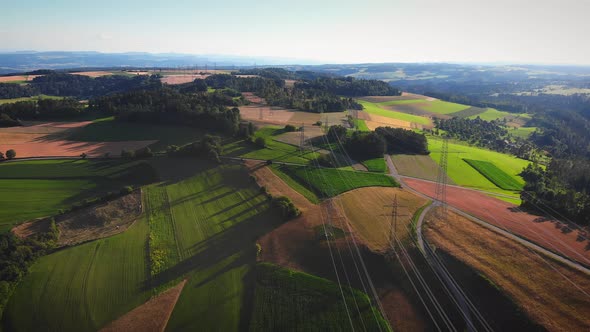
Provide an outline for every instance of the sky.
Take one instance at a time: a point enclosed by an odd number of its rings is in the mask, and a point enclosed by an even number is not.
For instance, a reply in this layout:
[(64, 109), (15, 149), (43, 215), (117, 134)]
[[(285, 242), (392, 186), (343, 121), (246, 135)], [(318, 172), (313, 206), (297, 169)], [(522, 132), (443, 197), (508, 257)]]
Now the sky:
[(50, 0), (0, 0), (0, 50), (131, 52), (213, 54), (276, 57), (311, 60), (323, 63), (419, 62), (590, 64), (590, 42), (588, 44), (590, 0), (484, 0), (312, 0), (259, 0), (245, 1), (211, 0), (170, 0), (166, 1), (146, 0)]

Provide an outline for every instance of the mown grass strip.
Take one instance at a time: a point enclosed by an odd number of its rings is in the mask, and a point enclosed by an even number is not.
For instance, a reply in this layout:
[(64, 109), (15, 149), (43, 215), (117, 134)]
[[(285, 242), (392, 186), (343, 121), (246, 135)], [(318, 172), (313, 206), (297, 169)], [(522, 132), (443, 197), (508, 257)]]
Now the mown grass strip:
[(404, 113), (396, 111), (389, 110), (381, 108), (378, 104), (359, 100), (357, 101), (363, 106), (363, 110), (370, 114), (374, 114), (391, 118), (400, 120), (422, 124), (426, 125), (430, 124), (430, 120), (428, 118), (409, 114)]
[(511, 176), (500, 169), (490, 162), (477, 160), (467, 159), (462, 159), (467, 163), (475, 169), (485, 177), (501, 189), (517, 191), (522, 190), (523, 186)]
[[(250, 325), (250, 331), (343, 331), (351, 329), (339, 286), (332, 281), (308, 274), (290, 270), (266, 263), (259, 263), (256, 268), (256, 285), (254, 303), (254, 310)], [(343, 290), (346, 303), (352, 304), (356, 301), (360, 310), (360, 316), (356, 311), (352, 316), (352, 322), (354, 330), (379, 331), (377, 330), (391, 331), (389, 325), (378, 310), (371, 303), (367, 295), (360, 291), (344, 285)]]

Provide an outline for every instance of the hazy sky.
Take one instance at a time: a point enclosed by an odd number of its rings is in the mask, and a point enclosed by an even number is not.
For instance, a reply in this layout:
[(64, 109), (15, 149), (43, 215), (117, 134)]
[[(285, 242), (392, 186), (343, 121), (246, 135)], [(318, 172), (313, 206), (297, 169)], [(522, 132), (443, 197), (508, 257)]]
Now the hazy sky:
[(283, 57), (314, 60), (333, 63), (386, 62), (494, 62), (590, 64), (590, 44), (587, 39), (590, 28), (590, 0), (510, 0), (338, 0), (270, 0), (236, 1), (214, 0), (201, 1), (109, 0), (0, 0), (0, 50), (59, 50), (116, 52), (139, 51), (165, 53), (222, 54)]

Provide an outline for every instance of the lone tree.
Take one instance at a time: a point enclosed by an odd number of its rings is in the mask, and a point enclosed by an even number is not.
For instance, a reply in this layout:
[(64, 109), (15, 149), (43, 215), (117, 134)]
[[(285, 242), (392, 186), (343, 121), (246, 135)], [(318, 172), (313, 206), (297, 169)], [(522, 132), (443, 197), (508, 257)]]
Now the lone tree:
[(11, 149), (7, 151), (6, 152), (6, 158), (10, 160), (11, 159), (12, 159), (16, 157), (16, 153), (15, 150)]
[(2, 160), (6, 157), (4, 157), (4, 153), (0, 152), (0, 160)]

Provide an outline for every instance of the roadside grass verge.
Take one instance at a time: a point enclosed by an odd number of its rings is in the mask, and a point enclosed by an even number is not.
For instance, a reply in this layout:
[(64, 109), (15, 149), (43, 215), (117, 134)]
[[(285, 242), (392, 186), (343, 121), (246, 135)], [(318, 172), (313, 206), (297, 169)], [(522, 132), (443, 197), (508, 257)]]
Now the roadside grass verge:
[(357, 188), (374, 186), (385, 187), (398, 187), (399, 185), (394, 179), (384, 174), (380, 174), (367, 172), (339, 170), (340, 169), (310, 167), (290, 166), (285, 165), (281, 170), (317, 194), (320, 198), (329, 198)]
[(470, 159), (462, 159), (474, 168), (489, 180), (497, 186), (502, 189), (515, 191), (522, 190), (523, 184), (517, 181), (516, 179), (500, 169), (494, 164), (490, 162)]
[(362, 162), (363, 165), (367, 168), (369, 172), (386, 173), (387, 171), (387, 167), (385, 161), (383, 157), (379, 157), (381, 158), (376, 158), (363, 161)]
[(430, 124), (430, 120), (428, 118), (414, 115), (408, 114), (401, 112), (384, 109), (379, 106), (379, 104), (369, 102), (361, 100), (357, 100), (363, 106), (363, 110), (370, 114), (374, 114), (391, 118), (426, 125)]
[[(256, 286), (254, 302), (254, 309), (250, 326), (250, 331), (284, 331), (288, 330), (299, 331), (343, 331), (351, 328), (347, 314), (347, 310), (343, 303), (340, 289), (336, 283), (319, 277), (304, 273), (290, 270), (266, 263), (259, 263), (256, 267)], [(367, 295), (351, 287), (343, 286), (343, 290), (346, 302), (351, 303), (356, 302), (361, 311), (359, 316), (356, 312), (352, 317), (352, 324), (355, 330), (375, 331), (380, 330), (391, 331), (390, 327), (381, 314), (371, 303)]]

